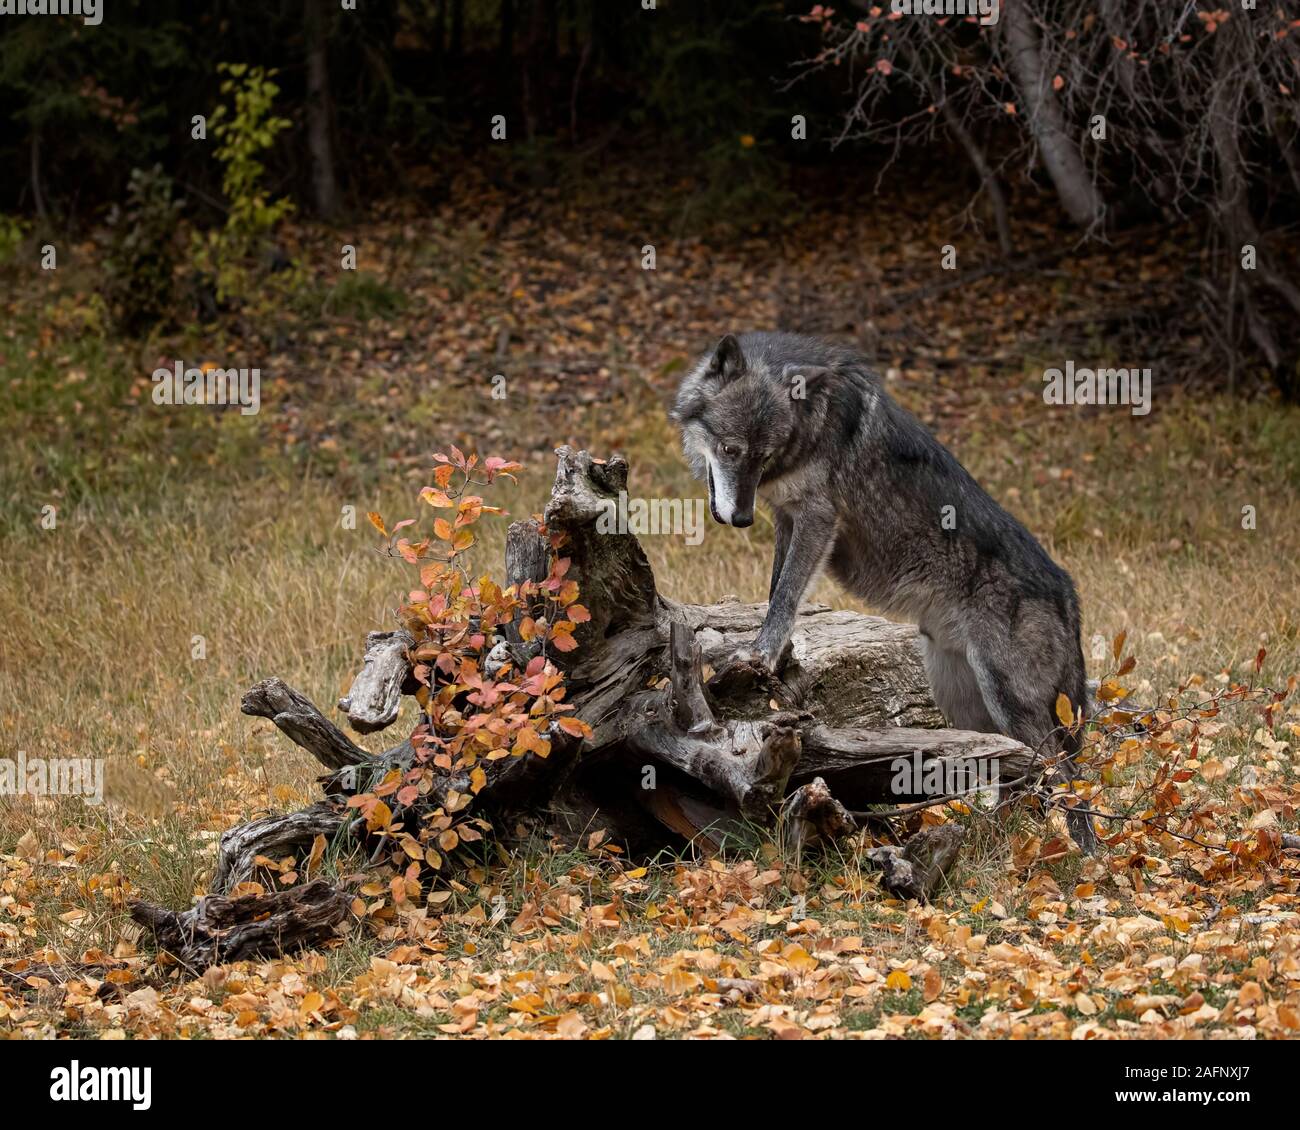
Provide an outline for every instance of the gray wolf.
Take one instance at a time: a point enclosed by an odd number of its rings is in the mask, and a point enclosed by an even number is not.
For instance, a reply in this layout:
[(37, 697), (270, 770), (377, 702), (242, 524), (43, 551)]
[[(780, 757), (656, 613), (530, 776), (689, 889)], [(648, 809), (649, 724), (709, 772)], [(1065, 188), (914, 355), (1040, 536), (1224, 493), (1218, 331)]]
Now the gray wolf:
[[(711, 515), (720, 523), (745, 528), (753, 523), (756, 496), (761, 496), (773, 511), (776, 544), (766, 617), (753, 648), (773, 673), (782, 670), (799, 603), (823, 566), (846, 588), (889, 616), (911, 619), (920, 629), (924, 662), (937, 704), (954, 727), (1009, 735), (1049, 758), (1061, 750), (1072, 759), (1082, 745), (1079, 733), (1064, 733), (1055, 714), (1058, 695), (1087, 710), (1086, 670), (1081, 650), (1079, 605), (1073, 583), (1021, 523), (999, 506), (921, 423), (891, 399), (865, 361), (849, 349), (791, 333), (728, 334), (683, 378), (671, 413), (694, 474), (707, 482)], [(1085, 851), (1095, 846), (1091, 821), (1084, 813), (1070, 813), (1071, 833)]]

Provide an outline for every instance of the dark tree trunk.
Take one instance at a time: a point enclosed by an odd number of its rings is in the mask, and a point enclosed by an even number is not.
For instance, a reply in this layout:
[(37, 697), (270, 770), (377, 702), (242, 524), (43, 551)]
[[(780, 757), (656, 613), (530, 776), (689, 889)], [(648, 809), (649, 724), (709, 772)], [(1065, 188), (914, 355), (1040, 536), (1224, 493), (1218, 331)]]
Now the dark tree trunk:
[[(1210, 112), (1209, 130), (1215, 156), (1219, 221), (1227, 240), (1227, 269), (1235, 284), (1229, 289), (1228, 316), (1233, 317), (1236, 297), (1239, 293), (1248, 334), (1268, 363), (1280, 391), (1290, 401), (1300, 395), (1295, 370), (1297, 363), (1294, 332), (1280, 334), (1265, 299), (1286, 304), (1285, 324), (1293, 324), (1300, 315), (1300, 289), (1279, 266), (1266, 235), (1257, 224), (1251, 205), (1245, 155), (1241, 150), (1242, 119), (1246, 113), (1243, 89), (1231, 78), (1235, 54), (1246, 47), (1236, 40), (1242, 22), (1230, 23), (1216, 33), (1214, 57), (1218, 80)], [(1245, 245), (1254, 246), (1258, 264), (1254, 271), (1243, 269), (1241, 259)]]
[(515, 32), (516, 0), (501, 0), (499, 20), (499, 51), (501, 66), (509, 66), (513, 57)]
[(34, 124), (30, 144), (30, 179), (34, 205), (43, 228), (48, 225), (49, 218), (42, 185), (41, 166), (41, 137), (39, 125)]
[(1042, 61), (1039, 31), (1030, 0), (1007, 0), (1003, 7), (1002, 26), (1009, 57), (1009, 65), (1046, 169), (1064, 209), (1076, 225), (1087, 228), (1101, 221), (1105, 207), (1084, 162), (1077, 142), (1069, 133), (1061, 109)]
[(450, 58), (457, 63), (462, 59), (464, 48), (464, 0), (451, 0)]
[(437, 61), (441, 63), (446, 59), (448, 52), (448, 0), (437, 0), (437, 13), (434, 28), (434, 54)]
[(324, 0), (306, 0), (307, 64), (307, 95), (308, 143), (312, 165), (313, 202), (317, 213), (323, 219), (334, 219), (339, 211), (340, 195), (337, 180), (331, 130), (331, 99), (328, 69), (328, 43)]

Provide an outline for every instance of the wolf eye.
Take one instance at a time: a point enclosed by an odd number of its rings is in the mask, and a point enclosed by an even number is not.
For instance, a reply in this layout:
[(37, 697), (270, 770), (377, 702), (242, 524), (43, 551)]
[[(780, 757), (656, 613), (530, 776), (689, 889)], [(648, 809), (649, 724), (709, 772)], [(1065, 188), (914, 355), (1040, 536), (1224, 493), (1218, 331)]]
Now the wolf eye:
[(739, 454), (739, 450), (735, 445), (723, 444), (722, 449), (723, 453), (728, 456), (733, 458)]

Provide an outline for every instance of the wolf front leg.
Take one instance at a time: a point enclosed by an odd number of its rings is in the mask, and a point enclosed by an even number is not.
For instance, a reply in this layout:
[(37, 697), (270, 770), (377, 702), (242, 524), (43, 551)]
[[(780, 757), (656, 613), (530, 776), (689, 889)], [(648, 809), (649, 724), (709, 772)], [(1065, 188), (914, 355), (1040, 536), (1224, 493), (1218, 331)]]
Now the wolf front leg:
[(769, 591), (769, 602), (774, 599), (778, 583), (789, 547), (793, 525), (793, 516), (787, 511), (776, 509), (774, 513), (775, 541), (775, 549)]
[(808, 508), (787, 519), (789, 526), (788, 542), (780, 568), (780, 574), (774, 585), (766, 617), (755, 644), (756, 650), (771, 671), (779, 672), (795, 621), (799, 605), (814, 577), (828, 556), (834, 544), (836, 522), (834, 512), (829, 508)]

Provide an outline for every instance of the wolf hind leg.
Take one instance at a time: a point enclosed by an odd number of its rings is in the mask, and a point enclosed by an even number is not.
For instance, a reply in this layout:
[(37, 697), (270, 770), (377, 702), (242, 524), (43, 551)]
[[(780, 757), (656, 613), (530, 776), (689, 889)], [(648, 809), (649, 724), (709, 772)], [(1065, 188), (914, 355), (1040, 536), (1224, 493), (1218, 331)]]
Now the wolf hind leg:
[(922, 657), (934, 699), (950, 726), (959, 729), (985, 733), (998, 733), (999, 728), (990, 715), (977, 679), (963, 652), (948, 647), (941, 641), (922, 632), (921, 641)]
[[(995, 635), (982, 646), (969, 644), (965, 655), (996, 731), (1018, 740), (1045, 759), (1063, 750), (1066, 755), (1058, 764), (1054, 778), (1059, 783), (1067, 783), (1073, 778), (1074, 756), (1079, 743), (1057, 726), (1054, 714), (1057, 691), (1051, 682), (1051, 676), (1038, 674), (1049, 670), (1049, 665), (1032, 668), (1014, 661), (1007, 641), (998, 641)], [(1097, 843), (1091, 815), (1076, 809), (1068, 809), (1067, 824), (1073, 839), (1086, 854), (1093, 854)]]

